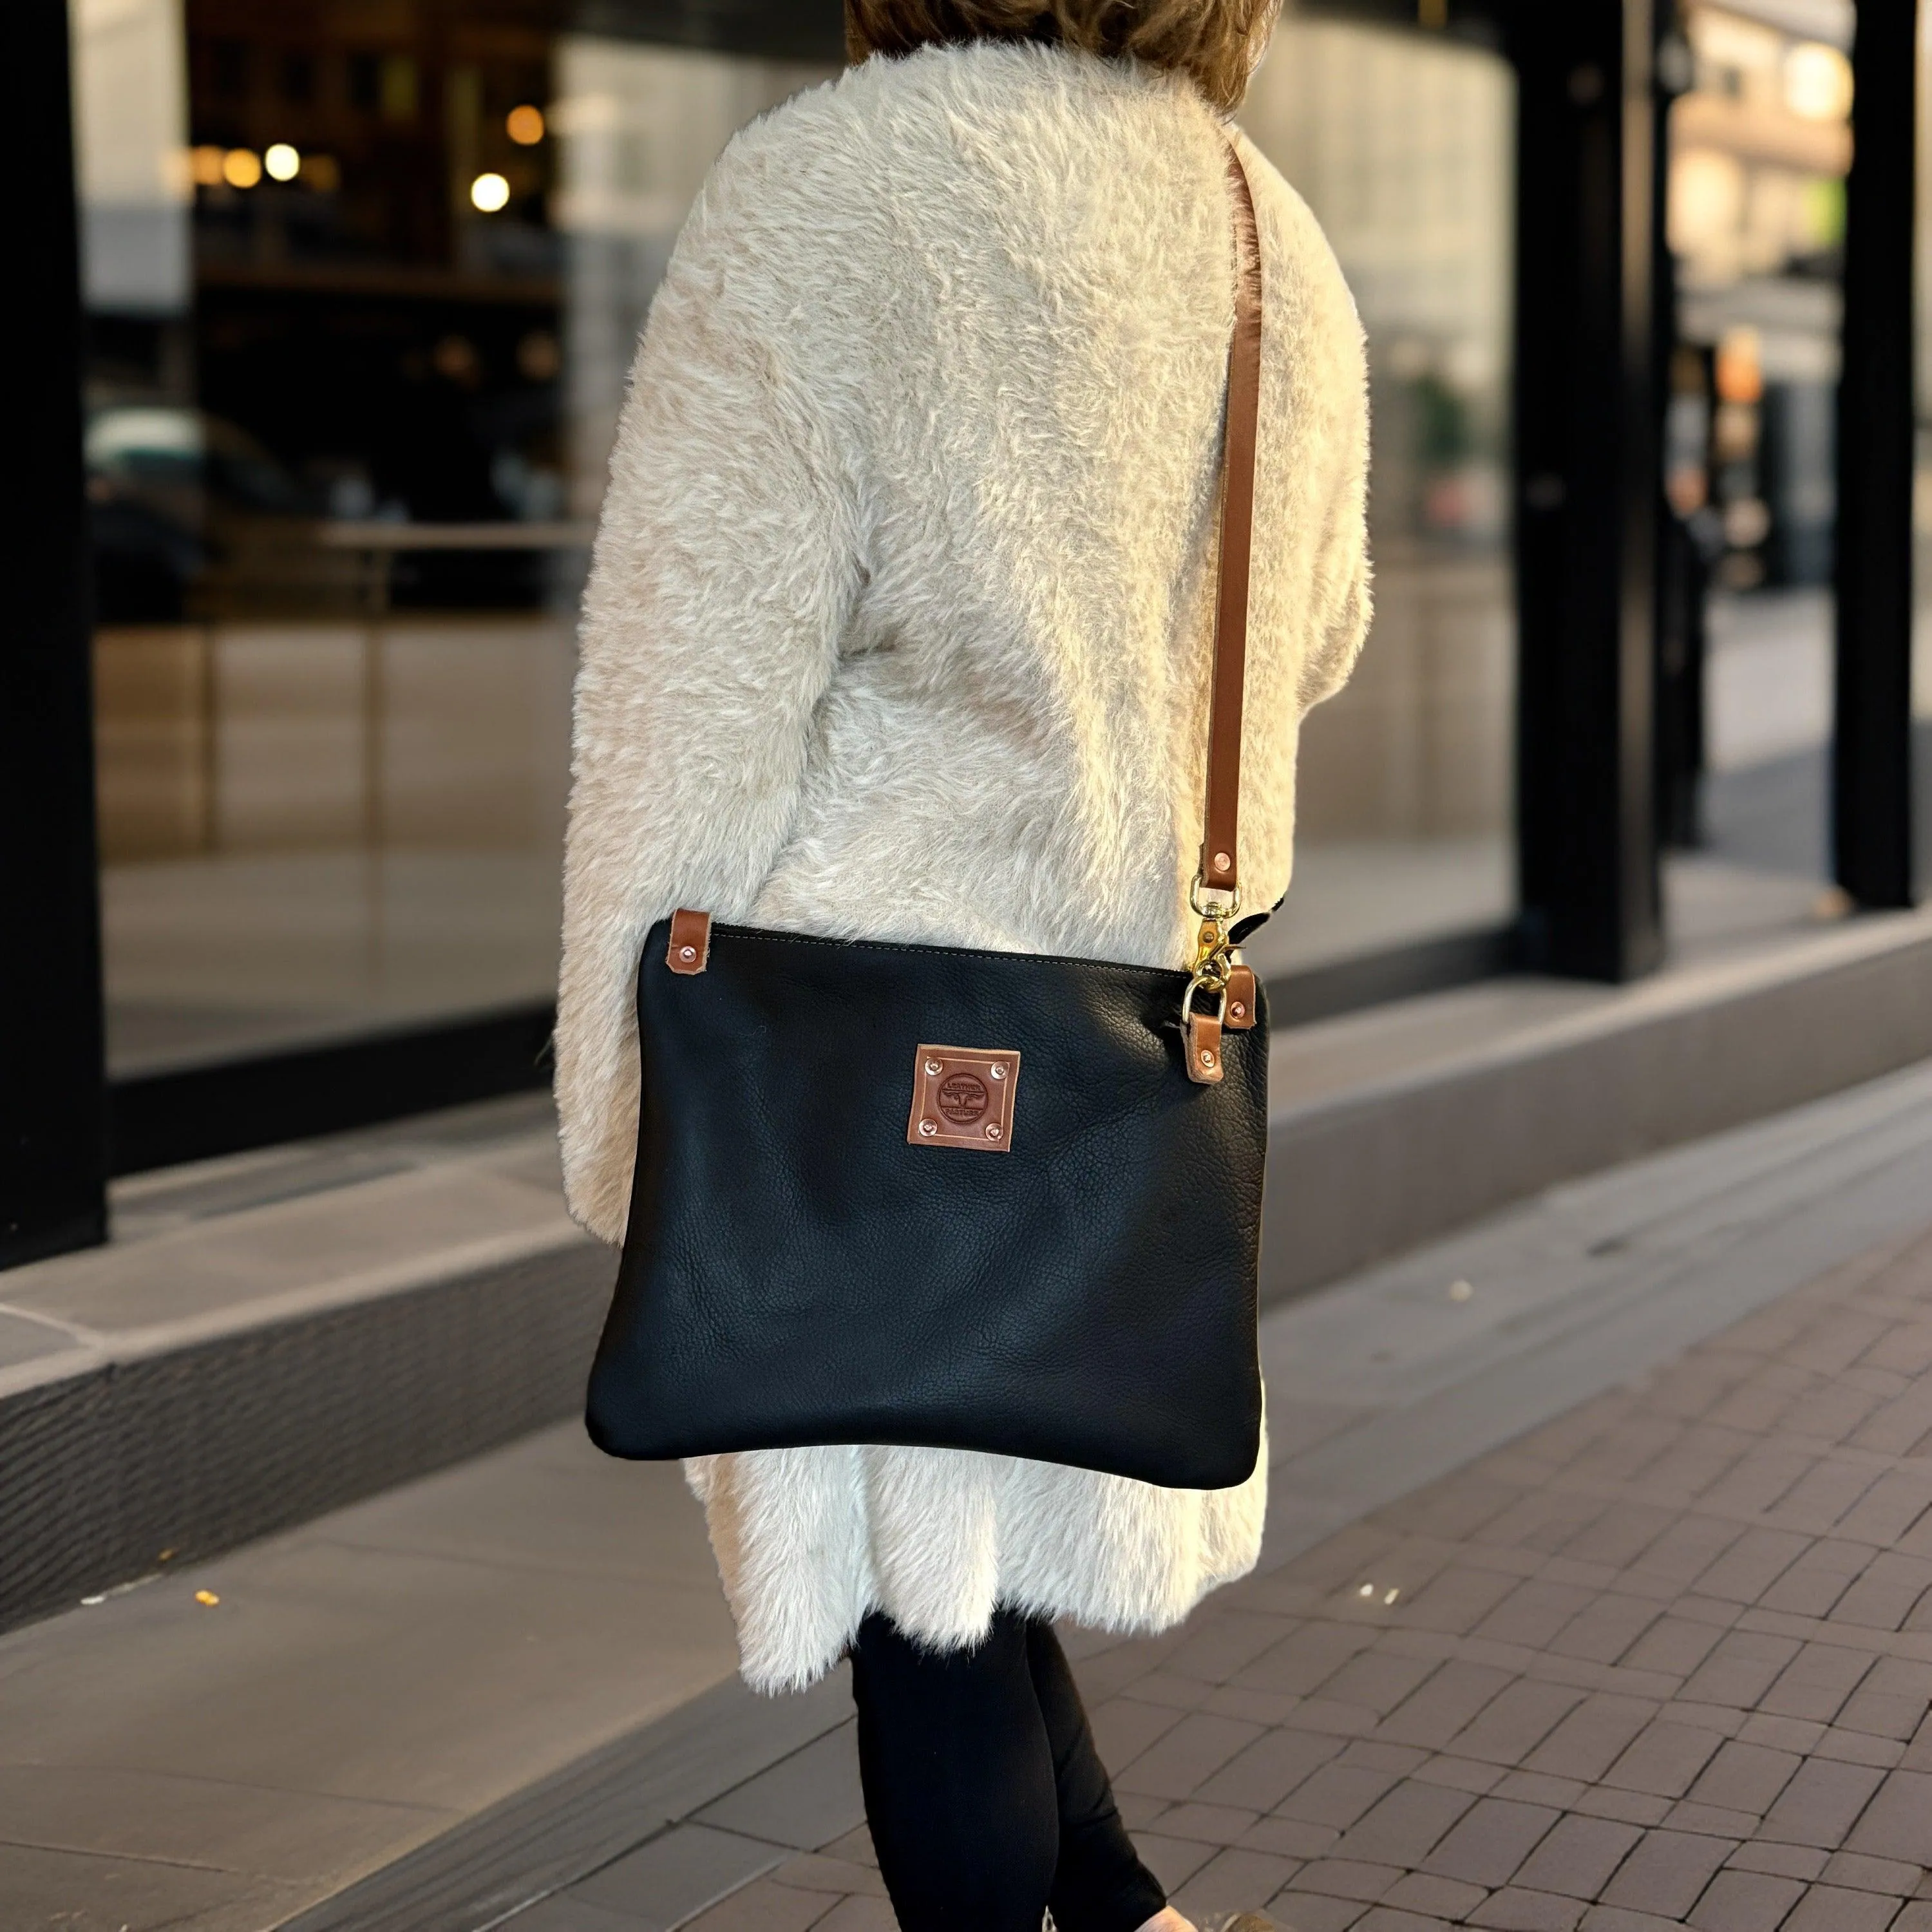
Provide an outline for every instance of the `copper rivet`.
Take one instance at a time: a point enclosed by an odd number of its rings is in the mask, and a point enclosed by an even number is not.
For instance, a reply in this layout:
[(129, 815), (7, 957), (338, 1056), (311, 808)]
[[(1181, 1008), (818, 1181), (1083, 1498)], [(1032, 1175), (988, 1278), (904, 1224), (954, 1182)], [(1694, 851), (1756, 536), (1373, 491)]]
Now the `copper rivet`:
[(996, 1080), (1003, 1080), (1006, 1076), (1006, 1069), (1002, 1066), (995, 1064), (989, 1070), (991, 1077)]
[(925, 1063), (925, 1072), (929, 1076), (936, 1076), (942, 1072), (941, 1063), (929, 1060)]
[(694, 961), (697, 956), (696, 948), (686, 945), (680, 950), (680, 958), (686, 962)]
[(1212, 1067), (1215, 1064), (1215, 1056), (1212, 1052), (1204, 1049), (1200, 1054), (1201, 1064), (1204, 1067)]
[(929, 1137), (935, 1136), (938, 1130), (937, 1124), (930, 1119), (920, 1122), (919, 1130), (922, 1136)]
[(1244, 1004), (1236, 1002), (1232, 1006), (1232, 1015), (1238, 1018), (1245, 1016), (1246, 1010)]
[(1216, 869), (1225, 872), (1231, 869), (1232, 862), (1230, 854), (1222, 852), (1215, 854), (1215, 862)]
[(997, 1140), (1001, 1138), (1001, 1130), (997, 1124), (988, 1125), (986, 1130), (986, 1137), (992, 1140)]

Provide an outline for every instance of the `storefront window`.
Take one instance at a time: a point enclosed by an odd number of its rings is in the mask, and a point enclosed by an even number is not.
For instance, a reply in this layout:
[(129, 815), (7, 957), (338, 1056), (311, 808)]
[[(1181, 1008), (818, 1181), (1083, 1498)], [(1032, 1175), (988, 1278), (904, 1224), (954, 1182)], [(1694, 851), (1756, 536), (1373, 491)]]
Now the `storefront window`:
[(632, 343), (692, 193), (734, 129), (828, 68), (628, 40), (625, 9), (603, 9), (599, 35), (560, 32), (543, 4), (272, 9), (230, 0), (77, 0), (73, 14), (91, 345), (86, 439), (96, 538), (97, 720), (110, 1068), (118, 1076), (546, 1001), (554, 994), (574, 606)]
[(1680, 698), (1699, 720), (1685, 735), (1701, 739), (1702, 805), (1683, 831), (1738, 868), (1816, 882), (1828, 878), (1828, 754), (1832, 715), (1836, 386), (1838, 372), (1846, 174), (1850, 158), (1850, 4), (1825, 0), (1800, 8), (1692, 2), (1685, 10), (1688, 87), (1672, 107), (1668, 232), (1678, 273), (1680, 346), (1672, 366), (1666, 480), (1683, 556), (1680, 595), (1701, 606), (1686, 614), (1682, 662), (1665, 662), (1664, 708)]
[[(598, 9), (596, 32), (567, 30), (546, 0), (270, 9), (236, 0), (74, 0), (89, 338), (86, 446), (95, 535), (97, 740), (111, 1072), (120, 1078), (542, 1004), (554, 992), (574, 610), (634, 339), (693, 194), (733, 130), (832, 67), (769, 54), (837, 45), (835, 8), (807, 35), (788, 15), (742, 54), (664, 44), (673, 10), (647, 0)], [(1507, 922), (1514, 909), (1510, 790), (1514, 642), (1506, 509), (1514, 81), (1501, 56), (1438, 36), (1290, 18), (1258, 78), (1243, 120), (1324, 223), (1358, 297), (1372, 346), (1377, 622), (1355, 683), (1312, 719), (1304, 746), (1297, 892), (1268, 944), (1270, 972), (1324, 964)]]
[(1302, 742), (1295, 890), (1264, 949), (1275, 967), (1318, 966), (1506, 923), (1516, 909), (1512, 794), (1515, 632), (1507, 506), (1514, 207), (1514, 78), (1500, 55), (1443, 38), (1324, 20), (1285, 20), (1242, 112), (1243, 124), (1305, 197), (1328, 234), (1354, 291), (1370, 343), (1373, 447), (1370, 512), (1376, 572), (1376, 616), (1370, 642), (1350, 686), (1310, 717)]

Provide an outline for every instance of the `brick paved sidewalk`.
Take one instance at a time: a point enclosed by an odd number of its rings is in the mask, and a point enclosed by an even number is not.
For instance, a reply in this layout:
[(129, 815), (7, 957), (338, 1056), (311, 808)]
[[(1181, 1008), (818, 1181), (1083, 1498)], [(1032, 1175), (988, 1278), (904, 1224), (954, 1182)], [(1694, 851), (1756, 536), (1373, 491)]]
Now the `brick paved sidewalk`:
[[(1686, 1924), (1711, 1932), (1932, 1932), (1932, 1234), (1839, 1269), (1681, 1358), (1218, 1598), (1183, 1631), (1090, 1653), (1079, 1667), (1130, 1825), (1184, 1910), (1262, 1906), (1294, 1932), (1426, 1932), (1454, 1924), (1546, 1932), (1639, 1932)], [(696, 1932), (887, 1932), (892, 1924), (862, 1827), (749, 1884), (693, 1923)]]

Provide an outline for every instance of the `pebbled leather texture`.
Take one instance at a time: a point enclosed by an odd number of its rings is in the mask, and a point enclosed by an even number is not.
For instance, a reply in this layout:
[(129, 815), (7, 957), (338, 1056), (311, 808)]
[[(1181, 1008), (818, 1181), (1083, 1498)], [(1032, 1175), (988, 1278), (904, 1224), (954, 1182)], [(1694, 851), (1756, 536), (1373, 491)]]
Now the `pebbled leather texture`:
[[(1261, 1420), (1256, 1280), (1266, 1125), (1268, 1025), (1222, 1036), (1223, 1079), (1198, 1085), (1184, 1064), (1183, 972), (972, 949), (831, 940), (716, 925), (702, 975), (673, 974), (664, 920), (644, 945), (637, 996), (644, 1076), (638, 1164), (618, 1287), (590, 1378), (586, 1421), (600, 1448), (640, 1460), (842, 1442), (913, 1444), (982, 1450), (1108, 1472), (1171, 1487), (1215, 1490), (1246, 1480), (1257, 1456)], [(908, 1144), (907, 1120), (922, 1042), (1021, 1055), (1010, 1150), (998, 1159)]]

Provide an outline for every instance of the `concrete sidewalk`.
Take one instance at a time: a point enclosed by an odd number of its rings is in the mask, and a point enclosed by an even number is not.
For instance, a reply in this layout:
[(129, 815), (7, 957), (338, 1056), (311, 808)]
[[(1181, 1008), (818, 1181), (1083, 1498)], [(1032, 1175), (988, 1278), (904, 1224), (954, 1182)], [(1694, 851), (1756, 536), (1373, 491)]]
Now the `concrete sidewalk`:
[[(1635, 1932), (1701, 1870), (1695, 1924), (1771, 1930), (1726, 1904), (1825, 1888), (1795, 1932), (1862, 1931), (1870, 1900), (1904, 1899), (1912, 1803), (1914, 1670), (1932, 1678), (1932, 1640), (1821, 1608), (1812, 1575), (1905, 1589), (1918, 1439), (1932, 1430), (1932, 1286), (1917, 1239), (1932, 1214), (1932, 1068), (1922, 1068), (1747, 1130), (1597, 1178), (1270, 1315), (1264, 1326), (1276, 1462), (1265, 1574), (1216, 1598), (1188, 1629), (1152, 1644), (1084, 1640), (1076, 1652), (1135, 1823), (1185, 1903), (1282, 1901), (1286, 1924), (1398, 1932), (1454, 1922)], [(768, 1703), (742, 1692), (698, 1514), (673, 1472), (602, 1463), (566, 1426), (202, 1565), (0, 1638), (0, 1925), (78, 1932), (353, 1928), (355, 1932), (638, 1932), (710, 1915), (706, 1932), (884, 1922), (865, 1858), (842, 1685)], [(1549, 1874), (1595, 1869), (1537, 1845), (1611, 1826), (1629, 1839), (1589, 1910)], [(1731, 1745), (1791, 1759), (1789, 1789), (1747, 1805), (1775, 1768)], [(1629, 1730), (1600, 1764), (1551, 1742), (1588, 1734), (1606, 1754), (1618, 1723)], [(1624, 1388), (1701, 1342), (1704, 1350), (1637, 1392)], [(1748, 1552), (1786, 1554), (1743, 1592)], [(1815, 1714), (1840, 1682), (1846, 1714)], [(1735, 1472), (1784, 1472), (1777, 1492)]]

